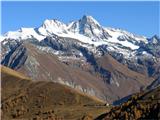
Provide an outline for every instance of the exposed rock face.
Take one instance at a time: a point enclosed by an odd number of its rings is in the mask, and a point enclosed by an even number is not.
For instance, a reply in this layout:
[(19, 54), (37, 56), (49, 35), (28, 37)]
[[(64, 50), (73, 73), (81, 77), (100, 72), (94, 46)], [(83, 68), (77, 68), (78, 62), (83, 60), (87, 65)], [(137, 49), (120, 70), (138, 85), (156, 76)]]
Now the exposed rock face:
[(154, 36), (153, 37), (149, 39), (149, 42), (145, 47), (146, 50), (153, 55), (159, 58), (160, 56), (160, 47), (159, 49), (160, 43), (160, 38), (156, 35)]
[(23, 66), (27, 58), (27, 53), (26, 49), (23, 45), (22, 43), (18, 43), (17, 45), (12, 48), (11, 49), (5, 56), (1, 63), (2, 64), (6, 66), (8, 66), (13, 69), (18, 69), (22, 66)]
[(160, 76), (152, 82), (147, 88), (148, 89), (153, 89), (159, 86), (160, 86)]

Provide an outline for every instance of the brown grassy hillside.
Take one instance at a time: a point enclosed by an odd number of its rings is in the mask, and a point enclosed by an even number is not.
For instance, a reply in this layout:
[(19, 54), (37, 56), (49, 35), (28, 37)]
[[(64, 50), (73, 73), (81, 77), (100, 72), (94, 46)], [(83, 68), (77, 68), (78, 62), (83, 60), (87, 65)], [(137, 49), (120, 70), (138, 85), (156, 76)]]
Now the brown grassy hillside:
[(43, 119), (64, 120), (70, 120), (93, 119), (102, 113), (109, 109), (105, 107), (103, 102), (102, 102), (95, 98), (85, 95), (66, 86), (58, 84), (58, 83), (40, 81), (36, 82), (30, 80), (17, 72), (5, 67), (1, 67), (2, 83), (2, 118), (3, 120), (18, 119), (39, 119), (37, 118)]
[(146, 91), (133, 95), (132, 96), (128, 101), (119, 106), (116, 106), (111, 109), (110, 112), (107, 113), (100, 116), (99, 115), (99, 120), (114, 120), (112, 119), (119, 120), (153, 120), (159, 120), (160, 118), (160, 86), (156, 88), (149, 91)]

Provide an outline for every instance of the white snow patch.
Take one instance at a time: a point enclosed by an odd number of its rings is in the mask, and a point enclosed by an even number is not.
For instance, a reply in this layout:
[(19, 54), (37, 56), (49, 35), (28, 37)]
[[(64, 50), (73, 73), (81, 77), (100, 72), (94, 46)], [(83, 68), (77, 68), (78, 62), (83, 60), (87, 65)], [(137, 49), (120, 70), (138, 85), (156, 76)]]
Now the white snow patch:
[(100, 26), (99, 22), (95, 20), (92, 16), (86, 16), (93, 21), (93, 22), (99, 26)]
[(132, 49), (133, 50), (137, 49), (140, 47), (138, 46), (133, 44), (133, 43), (126, 41), (122, 41), (118, 40), (118, 37), (124, 34), (121, 33), (112, 31), (108, 29), (104, 29), (109, 33), (109, 35), (113, 36), (107, 39), (109, 40), (106, 41), (113, 43), (118, 43), (126, 47), (128, 47)]
[(45, 37), (45, 36), (40, 35), (36, 32), (35, 32), (34, 28), (22, 28), (16, 31), (10, 31), (3, 36), (3, 38), (7, 38), (8, 40), (8, 38), (13, 39), (25, 39), (34, 38), (38, 40), (39, 41), (43, 40)]

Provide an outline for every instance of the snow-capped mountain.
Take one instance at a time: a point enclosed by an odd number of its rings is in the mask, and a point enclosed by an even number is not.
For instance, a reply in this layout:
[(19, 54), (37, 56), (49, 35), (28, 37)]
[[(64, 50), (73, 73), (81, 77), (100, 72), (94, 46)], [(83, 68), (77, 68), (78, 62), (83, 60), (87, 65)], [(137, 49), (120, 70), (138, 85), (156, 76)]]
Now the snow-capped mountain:
[[(20, 71), (24, 73), (28, 76), (34, 78), (35, 80), (40, 79), (56, 81), (87, 93), (109, 101), (113, 101), (119, 97), (123, 97), (139, 90), (142, 86), (146, 86), (154, 79), (160, 74), (160, 48), (160, 40), (158, 36), (155, 36), (150, 39), (146, 37), (133, 34), (124, 30), (106, 27), (99, 24), (93, 17), (84, 15), (81, 19), (65, 24), (55, 19), (51, 20), (45, 20), (41, 26), (36, 28), (21, 28), (16, 31), (10, 31), (5, 34), (0, 38), (2, 49), (1, 58), (2, 56), (1, 64)], [(67, 76), (66, 70), (70, 72)]]
[(5, 34), (4, 33), (4, 37), (3, 35), (1, 39), (10, 39), (23, 40), (35, 38), (35, 39), (40, 41), (41, 40), (45, 38), (45, 37), (37, 33), (34, 28), (20, 28), (19, 30), (15, 31), (10, 31)]
[(89, 16), (83, 16), (82, 19), (79, 20), (71, 23), (68, 26), (68, 30), (74, 33), (78, 33), (90, 38), (91, 40), (96, 42), (97, 41), (101, 40), (105, 40), (112, 36), (109, 36), (109, 35), (104, 29), (93, 17)]
[(124, 56), (128, 57), (129, 56), (127, 55), (132, 56), (133, 52), (132, 53), (130, 52), (136, 50), (139, 48), (139, 44), (142, 42), (147, 43), (148, 41), (146, 37), (134, 35), (126, 31), (118, 29), (111, 28), (107, 28), (100, 25), (93, 17), (84, 15), (80, 20), (71, 22), (72, 23), (67, 24), (67, 25), (55, 19), (53, 20), (45, 20), (43, 24), (38, 28), (20, 28), (19, 30), (15, 31), (11, 31), (7, 33), (2, 37), (1, 38), (1, 42), (5, 39), (12, 39), (21, 40), (34, 39), (40, 41), (44, 40), (47, 36), (57, 35), (57, 36), (61, 37), (65, 37), (72, 38), (80, 42), (85, 43), (89, 45), (99, 46), (102, 45), (106, 45), (108, 46), (108, 50), (113, 51), (118, 51), (125, 55)]

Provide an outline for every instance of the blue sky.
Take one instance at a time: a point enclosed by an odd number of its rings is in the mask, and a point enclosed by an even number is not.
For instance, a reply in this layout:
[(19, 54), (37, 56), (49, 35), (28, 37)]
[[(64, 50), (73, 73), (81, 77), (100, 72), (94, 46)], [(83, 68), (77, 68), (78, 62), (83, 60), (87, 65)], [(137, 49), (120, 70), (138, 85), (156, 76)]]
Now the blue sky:
[(159, 24), (160, 13), (159, 12), (159, 6), (160, 8), (158, 1), (156, 2), (128, 2), (130, 1), (122, 2), (87, 2), (64, 2), (60, 1), (62, 2), (2, 2), (2, 14), (1, 12), (2, 19), (2, 34), (8, 31), (16, 30), (20, 28), (21, 27), (38, 27), (42, 24), (45, 19), (53, 19), (55, 18), (65, 23), (67, 23), (73, 20), (77, 20), (81, 18), (84, 14), (93, 16), (96, 20), (100, 22), (100, 24), (107, 27), (111, 27), (124, 29), (129, 31), (130, 32), (145, 36), (150, 37), (156, 34), (160, 35), (159, 30), (160, 25)]

